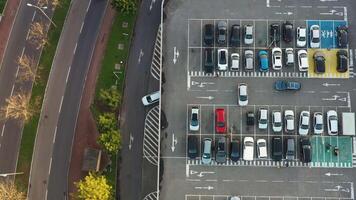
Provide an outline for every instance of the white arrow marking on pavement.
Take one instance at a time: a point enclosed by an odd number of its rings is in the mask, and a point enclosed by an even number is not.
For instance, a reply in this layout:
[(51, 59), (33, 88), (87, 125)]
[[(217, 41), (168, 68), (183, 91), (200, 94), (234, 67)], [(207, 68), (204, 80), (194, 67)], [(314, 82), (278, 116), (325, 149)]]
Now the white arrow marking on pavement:
[(215, 172), (204, 171), (200, 172), (197, 176), (199, 177), (203, 177), (205, 173), (206, 174), (215, 174)]
[(326, 87), (331, 86), (339, 86), (342, 84), (330, 83), (324, 82), (326, 83), (321, 84)]
[(171, 149), (173, 153), (175, 150), (175, 145), (178, 143), (176, 138), (175, 137), (173, 132), (172, 135), (172, 142)]
[(211, 100), (215, 98), (212, 96), (208, 96), (206, 97), (195, 97), (198, 98), (203, 99), (207, 99)]
[(190, 175), (193, 175), (198, 173), (198, 171), (190, 170)]
[(130, 151), (132, 147), (132, 143), (134, 139), (134, 138), (130, 132), (130, 138), (129, 145), (129, 149)]
[(195, 85), (199, 85), (200, 83), (195, 81), (191, 81), (191, 85), (194, 86)]
[(291, 15), (294, 13), (292, 12), (275, 12), (276, 15)]
[(332, 189), (324, 189), (324, 191), (333, 192), (340, 192), (338, 191), (349, 193), (350, 191), (350, 189), (348, 188), (344, 188), (343, 186), (337, 185), (338, 186), (334, 186), (336, 187)]
[(206, 186), (208, 187), (195, 187), (195, 189), (199, 189), (210, 190), (214, 189), (214, 187), (210, 186)]
[(324, 174), (327, 176), (343, 176), (343, 174), (339, 174), (335, 173), (335, 174), (329, 172)]
[(142, 62), (141, 61), (142, 56), (143, 58), (144, 53), (142, 49), (140, 49), (140, 55), (139, 53), (138, 63)]
[(345, 98), (340, 98), (337, 100), (341, 101), (346, 102), (347, 100), (346, 96)]

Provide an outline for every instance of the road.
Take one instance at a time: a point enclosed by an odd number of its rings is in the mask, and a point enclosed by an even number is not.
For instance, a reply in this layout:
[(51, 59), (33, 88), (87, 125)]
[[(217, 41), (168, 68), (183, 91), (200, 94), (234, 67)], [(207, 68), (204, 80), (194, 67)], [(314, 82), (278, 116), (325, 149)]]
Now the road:
[[(4, 107), (5, 101), (8, 97), (21, 91), (26, 93), (32, 90), (32, 83), (24, 83), (16, 82), (18, 66), (16, 63), (18, 58), (23, 55), (26, 55), (31, 57), (37, 62), (39, 58), (41, 51), (33, 47), (26, 39), (30, 25), (34, 21), (43, 21), (49, 25), (49, 21), (43, 16), (43, 14), (33, 8), (26, 6), (27, 0), (22, 0), (19, 8), (18, 13), (15, 19), (12, 31), (10, 35), (7, 48), (4, 56), (3, 63), (0, 69), (0, 107)], [(1, 133), (0, 142), (0, 166), (0, 173), (10, 173), (16, 170), (17, 161), (20, 145), (22, 134), (23, 124), (16, 120), (9, 120), (5, 122), (0, 122), (0, 129)], [(52, 9), (49, 8), (46, 12), (51, 18), (52, 14)]]
[(67, 175), (68, 175), (71, 152), (77, 117), (83, 89), (92, 54), (94, 49), (96, 40), (108, 2), (105, 0), (92, 0), (90, 1), (73, 1), (72, 6), (66, 20), (52, 68), (43, 106), (36, 140), (34, 154), (31, 168), (30, 187), (28, 195), (29, 199), (61, 199), (68, 198), (68, 192)]
[[(147, 192), (155, 190), (156, 186), (156, 179), (155, 174), (150, 173), (152, 169), (154, 173), (158, 169), (152, 168), (146, 169), (143, 164), (144, 160), (142, 159), (143, 129), (146, 110), (142, 105), (141, 97), (159, 88), (159, 83), (150, 74), (150, 66), (152, 58), (154, 44), (160, 21), (160, 13), (161, 1), (142, 1), (136, 23), (133, 41), (131, 46), (125, 83), (125, 91), (122, 110), (121, 121), (122, 137), (123, 143), (122, 145), (120, 167), (120, 177), (118, 183), (117, 193), (120, 194), (122, 199), (133, 200), (142, 199)], [(134, 138), (131, 149), (129, 150), (130, 136)]]

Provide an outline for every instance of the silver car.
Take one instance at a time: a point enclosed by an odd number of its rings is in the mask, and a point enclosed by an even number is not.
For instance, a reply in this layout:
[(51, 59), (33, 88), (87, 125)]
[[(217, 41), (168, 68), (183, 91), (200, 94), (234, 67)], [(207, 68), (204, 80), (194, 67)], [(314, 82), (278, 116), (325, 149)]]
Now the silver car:
[(252, 50), (245, 50), (244, 54), (245, 57), (244, 62), (246, 71), (247, 70), (253, 70), (254, 68), (254, 54)]
[(226, 37), (227, 27), (227, 22), (225, 21), (219, 21), (218, 24), (218, 35), (217, 40), (218, 44), (222, 45), (226, 43), (226, 39), (227, 35)]
[(253, 44), (253, 26), (251, 25), (245, 25), (244, 30), (245, 28), (244, 39), (244, 43), (249, 45)]

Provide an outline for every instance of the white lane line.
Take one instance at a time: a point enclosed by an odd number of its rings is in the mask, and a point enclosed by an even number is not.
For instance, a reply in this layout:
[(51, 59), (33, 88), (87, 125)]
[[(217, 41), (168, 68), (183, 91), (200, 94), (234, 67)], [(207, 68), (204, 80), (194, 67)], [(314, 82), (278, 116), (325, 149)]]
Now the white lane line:
[(4, 133), (5, 125), (5, 123), (2, 128), (1, 137), (3, 137)]
[(53, 139), (53, 145), (55, 143), (57, 130), (58, 126), (56, 126)]
[(189, 169), (190, 165), (188, 164), (186, 164), (186, 177), (189, 177)]
[(86, 12), (88, 12), (91, 2), (91, 0), (90, 0), (88, 6), (86, 10)]
[(353, 67), (353, 61), (354, 57), (353, 59), (353, 53), (352, 49), (349, 49), (349, 66), (352, 67)]
[(217, 182), (217, 179), (208, 179), (205, 181), (210, 182)]
[(75, 54), (77, 47), (78, 43), (76, 43), (75, 46), (74, 51), (73, 49), (73, 54)]
[(15, 84), (12, 86), (12, 89), (10, 95), (11, 97), (13, 95)]
[(68, 81), (69, 75), (71, 70), (71, 66), (70, 65), (68, 72), (67, 71), (66, 84)]
[(198, 182), (202, 180), (199, 179), (186, 179), (187, 181)]
[(270, 7), (270, 0), (266, 0), (266, 7)]
[(46, 189), (45, 200), (47, 200), (48, 194), (48, 188)]
[(52, 157), (51, 157), (48, 171), (48, 175), (50, 175), (51, 168), (52, 162)]
[(299, 6), (302, 8), (312, 8), (312, 6)]
[(32, 17), (32, 22), (33, 22), (36, 14), (36, 10), (35, 10)]
[(347, 21), (347, 7), (344, 7), (344, 21)]
[(84, 21), (83, 21), (80, 29), (80, 33), (81, 33), (84, 25)]
[(59, 110), (58, 112), (60, 113), (61, 110), (64, 97), (64, 94), (61, 99)]

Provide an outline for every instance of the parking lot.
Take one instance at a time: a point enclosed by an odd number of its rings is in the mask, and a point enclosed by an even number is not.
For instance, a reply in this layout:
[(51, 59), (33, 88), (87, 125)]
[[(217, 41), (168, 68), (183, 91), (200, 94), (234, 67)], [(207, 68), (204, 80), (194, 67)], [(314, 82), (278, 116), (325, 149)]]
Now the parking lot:
[[(161, 131), (161, 152), (163, 176), (160, 185), (160, 199), (213, 200), (228, 200), (233, 194), (243, 199), (274, 199), (278, 200), (293, 199), (354, 199), (354, 185), (356, 175), (353, 169), (356, 163), (355, 140), (353, 136), (343, 135), (342, 114), (346, 112), (355, 112), (354, 101), (356, 94), (353, 64), (355, 59), (355, 45), (353, 41), (356, 31), (352, 26), (353, 12), (356, 2), (346, 0), (336, 0), (339, 2), (313, 0), (309, 1), (275, 0), (240, 1), (226, 0), (217, 1), (209, 0), (201, 1), (169, 1), (165, 8), (165, 19), (163, 29), (163, 69), (166, 81), (162, 87), (161, 108), (165, 113), (170, 126)], [(270, 25), (278, 23), (282, 34), (282, 26), (287, 21), (291, 23), (294, 31), (300, 26), (307, 27), (306, 47), (298, 47), (295, 34), (290, 42), (286, 42), (281, 38), (278, 43), (271, 39)], [(230, 44), (230, 32), (232, 25), (253, 25), (253, 44), (245, 44), (241, 33), (240, 43), (236, 47)], [(294, 131), (285, 131), (284, 115), (282, 131), (274, 132), (272, 128), (272, 111), (280, 111), (283, 115), (286, 110), (294, 111)], [(215, 159), (216, 143), (222, 137), (226, 137), (228, 153), (226, 162), (217, 163)], [(296, 81), (302, 85), (298, 91), (276, 91), (274, 83), (278, 80)], [(307, 136), (300, 136), (298, 131), (301, 111), (310, 112), (310, 126)], [(337, 135), (328, 135), (327, 111), (334, 110), (338, 116), (337, 127), (339, 131)], [(349, 41), (346, 47), (338, 48), (337, 26), (349, 26)], [(246, 137), (253, 137), (255, 150), (252, 160), (243, 159), (243, 142)], [(272, 158), (272, 141), (273, 137), (281, 137), (283, 157), (279, 162)], [(310, 48), (309, 35), (312, 25), (318, 25), (320, 29), (320, 48)], [(305, 137), (310, 141), (311, 151), (311, 162), (302, 162), (300, 140)], [(203, 139), (212, 139), (211, 164), (202, 164)], [(217, 108), (224, 109), (226, 130), (223, 134), (216, 131), (216, 112)], [(282, 69), (274, 70), (272, 64), (272, 50), (275, 46), (282, 49)], [(340, 49), (348, 53), (346, 73), (337, 71), (337, 53)], [(314, 54), (318, 51), (325, 55), (325, 73), (315, 73)], [(244, 82), (248, 89), (248, 105), (238, 106), (238, 86)], [(313, 133), (313, 114), (318, 112), (323, 114), (323, 131), (320, 135)], [(240, 140), (241, 148), (239, 161), (232, 161), (229, 154), (231, 141)], [(220, 45), (217, 41), (217, 26), (223, 20), (227, 25), (226, 43)], [(214, 27), (214, 39), (212, 45), (208, 47), (204, 40), (204, 26), (211, 23)], [(188, 159), (188, 137), (196, 137), (198, 146), (197, 157)], [(228, 66), (226, 70), (218, 70), (218, 52), (221, 48), (227, 50)], [(305, 71), (301, 71), (297, 59), (299, 50), (306, 50), (309, 68)], [(287, 138), (295, 141), (295, 158), (287, 161), (285, 155)], [(205, 66), (205, 51), (212, 48), (214, 68), (212, 73), (207, 73)], [(258, 128), (258, 113), (262, 107), (268, 112), (267, 129)], [(260, 139), (266, 140), (267, 158), (259, 158), (256, 149), (256, 142)], [(192, 107), (197, 107), (199, 111), (198, 119), (199, 127), (197, 131), (190, 130)], [(246, 50), (253, 50), (253, 70), (247, 70), (244, 63)], [(260, 51), (266, 51), (268, 56), (268, 71), (261, 70)], [(240, 55), (239, 70), (231, 70), (231, 56), (234, 52)], [(293, 48), (295, 61), (290, 66), (286, 64), (286, 48)], [(247, 125), (247, 112), (255, 113), (255, 125)]]

